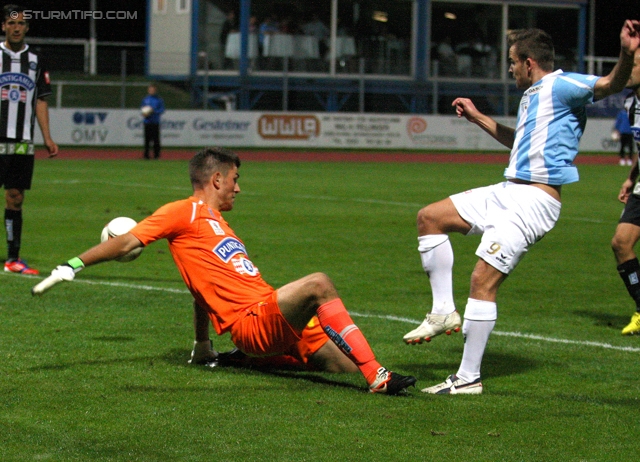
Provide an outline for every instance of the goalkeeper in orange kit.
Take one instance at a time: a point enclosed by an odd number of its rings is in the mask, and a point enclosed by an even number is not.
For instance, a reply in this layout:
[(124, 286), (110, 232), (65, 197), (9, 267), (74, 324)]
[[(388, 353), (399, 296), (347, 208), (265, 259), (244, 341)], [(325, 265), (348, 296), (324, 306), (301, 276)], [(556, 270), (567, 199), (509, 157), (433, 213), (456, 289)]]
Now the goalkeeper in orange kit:
[[(130, 232), (101, 243), (53, 270), (50, 276), (32, 289), (32, 293), (39, 295), (58, 282), (73, 280), (75, 273), (88, 266), (120, 257), (135, 249), (163, 238), (167, 239), (175, 263), (195, 300), (196, 316), (205, 312), (218, 335), (229, 332), (233, 342), (241, 352), (251, 356), (289, 355), (322, 370), (349, 372), (361, 371), (372, 393), (399, 394), (416, 383), (415, 377), (400, 375), (381, 366), (359, 328), (354, 324), (330, 279), (324, 273), (315, 273), (275, 289), (265, 282), (258, 269), (249, 258), (244, 245), (220, 214), (233, 208), (235, 197), (241, 190), (238, 184), (240, 161), (237, 155), (225, 149), (215, 148), (202, 150), (191, 159), (189, 169), (193, 192), (191, 197), (164, 205), (133, 228)], [(200, 325), (196, 322), (196, 337)]]

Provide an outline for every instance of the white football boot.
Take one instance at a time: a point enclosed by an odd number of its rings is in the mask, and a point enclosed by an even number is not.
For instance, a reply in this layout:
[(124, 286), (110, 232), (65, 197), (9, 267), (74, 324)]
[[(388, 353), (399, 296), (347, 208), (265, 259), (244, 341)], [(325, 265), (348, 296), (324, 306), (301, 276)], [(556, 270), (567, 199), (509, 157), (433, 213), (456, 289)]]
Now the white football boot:
[(452, 332), (459, 332), (461, 327), (461, 317), (457, 311), (454, 311), (447, 315), (443, 315), (427, 314), (424, 321), (415, 329), (406, 334), (403, 338), (404, 342), (408, 344), (421, 344), (423, 341), (430, 342), (432, 338), (444, 333), (450, 336)]
[(444, 382), (434, 386), (422, 389), (422, 393), (435, 394), (482, 394), (483, 388), (480, 378), (477, 379), (472, 382), (467, 382), (455, 375), (450, 375)]

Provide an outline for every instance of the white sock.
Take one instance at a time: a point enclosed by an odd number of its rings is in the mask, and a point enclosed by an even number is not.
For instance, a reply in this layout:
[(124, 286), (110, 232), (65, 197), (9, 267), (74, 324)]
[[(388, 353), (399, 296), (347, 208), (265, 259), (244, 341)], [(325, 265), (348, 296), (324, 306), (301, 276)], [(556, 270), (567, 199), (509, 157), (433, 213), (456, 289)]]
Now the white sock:
[(444, 315), (452, 313), (455, 309), (455, 305), (453, 297), (452, 276), (452, 271), (454, 260), (453, 250), (447, 234), (438, 234), (436, 235), (427, 235), (418, 237), (419, 245), (418, 249), (420, 253), (423, 268), (429, 277), (432, 293), (433, 301), (431, 314)]
[(465, 319), (463, 323), (462, 330), (464, 338), (464, 347), (462, 359), (459, 369), (456, 375), (460, 378), (467, 382), (472, 382), (481, 377), (481, 366), (483, 355), (491, 333), (495, 325), (497, 317), (497, 307), (495, 302), (491, 302), (472, 299), (470, 298), (465, 309)]

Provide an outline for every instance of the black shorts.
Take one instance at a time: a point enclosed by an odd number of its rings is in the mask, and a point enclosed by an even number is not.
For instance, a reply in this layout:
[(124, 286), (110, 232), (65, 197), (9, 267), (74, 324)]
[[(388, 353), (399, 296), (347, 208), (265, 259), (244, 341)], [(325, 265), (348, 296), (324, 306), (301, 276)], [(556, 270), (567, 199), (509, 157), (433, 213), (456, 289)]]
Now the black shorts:
[(621, 217), (618, 223), (629, 223), (640, 227), (640, 196), (635, 194), (631, 194), (628, 199)]
[(31, 188), (32, 179), (34, 167), (34, 155), (16, 154), (0, 154), (0, 186), (4, 186), (5, 189), (14, 189), (27, 190)]

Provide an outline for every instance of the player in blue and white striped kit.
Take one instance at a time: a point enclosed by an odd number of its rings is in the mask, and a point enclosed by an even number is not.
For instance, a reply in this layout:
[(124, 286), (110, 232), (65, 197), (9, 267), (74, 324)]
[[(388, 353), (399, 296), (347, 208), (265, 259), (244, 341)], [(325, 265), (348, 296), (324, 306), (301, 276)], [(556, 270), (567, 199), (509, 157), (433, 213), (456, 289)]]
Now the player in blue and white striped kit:
[(516, 81), (516, 87), (525, 90), (520, 103), (515, 129), (503, 125), (477, 110), (470, 99), (458, 98), (452, 102), (458, 117), (464, 117), (481, 128), (502, 144), (511, 149), (510, 161), (505, 171), (505, 182), (453, 195), (420, 210), (417, 217), (419, 249), (423, 267), (429, 276), (433, 294), (433, 307), (423, 323), (404, 337), (406, 344), (420, 343), (442, 333), (459, 330), (461, 322), (453, 301), (452, 284), (453, 253), (447, 233), (483, 234), (476, 254), (479, 258), (471, 277), (470, 295), (465, 309), (462, 329), (465, 340), (462, 360), (458, 370), (442, 383), (421, 391), (433, 394), (479, 394), (483, 391), (480, 372), (483, 354), (497, 317), (496, 297), (500, 286), (531, 246), (553, 228), (560, 214), (561, 185), (579, 181), (578, 173), (573, 161), (578, 152), (579, 141), (586, 124), (585, 105), (623, 90), (631, 72), (635, 50), (640, 47), (640, 21), (626, 20), (620, 34), (621, 48), (619, 60), (609, 75), (602, 77), (554, 71), (554, 48), (551, 36), (539, 29), (516, 30), (509, 37), (509, 69)]

